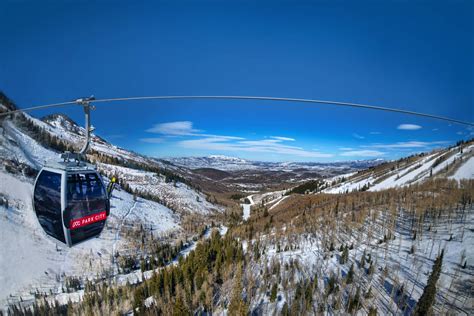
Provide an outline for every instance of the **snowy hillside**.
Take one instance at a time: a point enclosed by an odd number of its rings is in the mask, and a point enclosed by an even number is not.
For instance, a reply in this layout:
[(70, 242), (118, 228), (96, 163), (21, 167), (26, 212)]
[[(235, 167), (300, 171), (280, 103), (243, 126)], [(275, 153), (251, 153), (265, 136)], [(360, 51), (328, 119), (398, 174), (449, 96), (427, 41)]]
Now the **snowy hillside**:
[(167, 183), (165, 177), (154, 173), (140, 170), (136, 170), (124, 167), (98, 163), (98, 169), (104, 174), (110, 177), (116, 174), (120, 175), (121, 179), (125, 181), (129, 184), (132, 191), (143, 192), (141, 193), (150, 194), (162, 201), (172, 209), (181, 212), (206, 214), (217, 211), (222, 211), (221, 207), (213, 205), (207, 201), (204, 194), (195, 191), (186, 184), (177, 182)]
[[(23, 300), (30, 299), (35, 291), (44, 291), (55, 290), (62, 287), (66, 276), (87, 277), (92, 278), (112, 268), (112, 257), (113, 251), (126, 253), (127, 242), (121, 239), (121, 230), (124, 225), (146, 225), (153, 228), (153, 232), (163, 236), (180, 230), (179, 219), (171, 210), (157, 203), (141, 199), (134, 201), (131, 195), (123, 191), (115, 191), (111, 204), (111, 214), (100, 237), (78, 245), (73, 248), (66, 247), (45, 234), (40, 226), (31, 206), (32, 183), (30, 179), (11, 175), (2, 171), (0, 175), (0, 192), (8, 199), (9, 207), (0, 206), (0, 247), (2, 255), (0, 259), (0, 281), (2, 285), (0, 289), (0, 306), (10, 301), (15, 301), (20, 294)], [(10, 293), (15, 296), (9, 298)]]
[(403, 159), (399, 161), (386, 163), (370, 169), (356, 173), (351, 174), (344, 177), (339, 176), (328, 180), (329, 187), (322, 191), (326, 193), (343, 193), (357, 191), (378, 191), (393, 188), (406, 186), (412, 184), (419, 183), (427, 179), (441, 177), (446, 178), (463, 179), (470, 179), (474, 178), (473, 169), (474, 144), (470, 143), (458, 145), (446, 150), (440, 150), (424, 155), (413, 156), (408, 159)]
[[(313, 276), (320, 276), (317, 280), (317, 288), (322, 289), (327, 288), (327, 280), (332, 276), (339, 282), (342, 292), (334, 294), (332, 300), (343, 302), (345, 295), (353, 295), (359, 290), (364, 302), (360, 306), (362, 314), (368, 313), (370, 306), (376, 306), (378, 313), (386, 315), (391, 313), (409, 315), (413, 312), (414, 307), (421, 294), (432, 267), (433, 258), (439, 254), (441, 247), (445, 249), (443, 269), (439, 283), (439, 296), (437, 300), (437, 313), (445, 314), (448, 310), (461, 314), (474, 312), (473, 306), (468, 302), (472, 297), (462, 288), (469, 287), (472, 280), (469, 271), (461, 268), (464, 262), (474, 262), (474, 253), (469, 250), (474, 248), (474, 236), (471, 230), (474, 219), (474, 214), (472, 210), (467, 214), (460, 210), (455, 213), (452, 224), (441, 220), (430, 228), (435, 232), (414, 240), (410, 228), (410, 217), (402, 212), (396, 219), (396, 229), (388, 242), (380, 243), (384, 238), (384, 223), (387, 214), (373, 215), (378, 217), (376, 223), (368, 220), (365, 225), (353, 230), (344, 227), (342, 223), (338, 227), (336, 250), (328, 251), (325, 239), (319, 234), (303, 234), (289, 238), (276, 238), (272, 235), (263, 237), (258, 246), (265, 249), (266, 255), (263, 263), (272, 271), (277, 266), (297, 265), (296, 281), (306, 283)], [(292, 296), (281, 291), (282, 300), (273, 304), (264, 293), (255, 302), (253, 308), (261, 309), (266, 314), (273, 314), (281, 310), (283, 305)], [(338, 245), (349, 246), (347, 261), (342, 261)], [(280, 277), (284, 280), (293, 276), (282, 269)], [(324, 291), (320, 291), (316, 296), (319, 302), (325, 301)], [(351, 282), (345, 281), (352, 266), (354, 270)], [(257, 272), (263, 268), (257, 263), (252, 267)], [(336, 313), (337, 307), (327, 309)], [(466, 228), (465, 223), (471, 223)]]
[[(73, 121), (64, 115), (57, 114), (55, 115), (51, 115), (44, 118), (40, 121), (28, 116), (34, 123), (48, 130), (51, 134), (71, 143), (83, 145), (85, 132), (84, 128), (78, 125)], [(105, 140), (95, 135), (92, 135), (91, 149), (94, 151), (126, 160), (131, 160), (136, 162), (147, 163), (151, 161), (150, 159), (123, 149), (106, 142)]]
[[(21, 301), (25, 303), (34, 301), (35, 293), (63, 293), (72, 278), (85, 279), (94, 279), (108, 275), (118, 275), (119, 271), (117, 260), (128, 255), (138, 256), (139, 250), (134, 246), (133, 231), (144, 227), (157, 238), (173, 242), (185, 238), (181, 222), (186, 214), (206, 214), (221, 210), (205, 200), (205, 195), (178, 181), (166, 182), (164, 176), (160, 174), (103, 163), (99, 163), (99, 170), (107, 175), (110, 171), (121, 179), (128, 181), (134, 190), (142, 190), (161, 203), (137, 197), (119, 188), (115, 191), (111, 200), (111, 212), (105, 228), (99, 237), (69, 248), (46, 235), (39, 224), (32, 207), (32, 195), (35, 170), (38, 171), (47, 161), (57, 161), (60, 157), (59, 153), (45, 146), (30, 136), (28, 130), (32, 126), (24, 126), (25, 120), (14, 120), (7, 118), (0, 118), (0, 272), (0, 311), (8, 304)], [(43, 121), (24, 115), (31, 123), (64, 141), (82, 145), (83, 139), (83, 129), (67, 118), (61, 115), (50, 116)], [(116, 147), (94, 136), (92, 146), (93, 155), (104, 155), (118, 159), (123, 162), (136, 165), (152, 163), (154, 169), (162, 165), (153, 160)]]
[[(151, 194), (163, 202), (175, 205), (175, 210), (180, 211), (206, 213), (219, 208), (205, 201), (206, 197), (188, 186), (178, 182), (170, 183), (164, 181), (164, 176), (155, 173), (142, 171), (140, 168), (150, 169), (167, 172), (168, 167), (153, 159), (122, 149), (107, 142), (97, 136), (93, 136), (89, 158), (100, 166), (102, 171), (108, 175), (118, 176), (119, 181), (124, 180), (133, 181), (137, 174), (146, 174), (148, 180), (154, 179), (146, 189), (137, 183), (133, 185), (133, 189)], [(25, 164), (38, 171), (47, 161), (56, 161), (60, 158), (60, 154), (45, 147), (22, 130), (12, 120), (4, 120), (2, 124), (3, 141), (5, 145), (0, 147), (0, 158), (12, 157), (16, 162)], [(44, 129), (54, 137), (71, 144), (82, 145), (84, 141), (84, 130), (64, 115), (53, 115), (46, 117), (44, 121), (40, 121), (25, 114), (26, 118), (34, 125)], [(100, 163), (101, 159), (111, 163)], [(177, 168), (169, 169), (172, 173)], [(127, 168), (128, 164), (135, 168)], [(196, 204), (197, 200), (204, 201)], [(117, 163), (124, 166), (116, 165)]]

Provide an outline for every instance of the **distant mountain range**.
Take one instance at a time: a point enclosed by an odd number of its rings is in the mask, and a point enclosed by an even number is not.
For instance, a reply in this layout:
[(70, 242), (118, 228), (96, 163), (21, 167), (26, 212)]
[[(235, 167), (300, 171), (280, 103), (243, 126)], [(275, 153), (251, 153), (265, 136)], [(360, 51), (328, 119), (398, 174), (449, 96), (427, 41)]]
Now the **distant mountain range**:
[(211, 168), (226, 171), (251, 170), (284, 171), (298, 171), (298, 169), (304, 169), (310, 171), (321, 171), (329, 168), (334, 169), (363, 169), (378, 165), (386, 161), (384, 159), (356, 160), (352, 161), (330, 162), (325, 163), (321, 162), (271, 162), (247, 160), (240, 158), (221, 155), (209, 155), (211, 156), (195, 157), (188, 157), (166, 158), (162, 159), (176, 165), (192, 169)]

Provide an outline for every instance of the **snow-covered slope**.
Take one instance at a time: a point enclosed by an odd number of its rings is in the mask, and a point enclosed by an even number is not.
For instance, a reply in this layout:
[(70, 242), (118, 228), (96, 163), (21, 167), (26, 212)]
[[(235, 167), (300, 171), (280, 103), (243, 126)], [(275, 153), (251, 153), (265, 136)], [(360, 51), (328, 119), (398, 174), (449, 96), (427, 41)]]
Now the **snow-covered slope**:
[[(133, 189), (151, 189), (153, 197), (157, 197), (160, 203), (134, 196), (119, 188), (115, 191), (111, 200), (111, 213), (103, 232), (99, 237), (80, 244), (72, 248), (68, 248), (45, 234), (38, 221), (32, 207), (33, 177), (30, 170), (38, 170), (48, 161), (55, 161), (59, 159), (60, 154), (36, 141), (19, 124), (17, 120), (0, 118), (0, 294), (0, 312), (6, 304), (22, 301), (25, 302), (33, 300), (35, 292), (61, 293), (67, 278), (71, 277), (88, 278), (95, 278), (111, 271), (118, 272), (112, 259), (116, 254), (127, 254), (130, 250), (129, 240), (125, 236), (125, 232), (131, 228), (143, 226), (159, 238), (172, 237), (174, 241), (182, 235), (181, 221), (183, 214), (190, 213), (206, 214), (219, 209), (207, 201), (205, 195), (180, 182), (166, 183), (163, 176), (151, 172), (99, 163), (99, 170), (105, 173), (113, 169), (113, 174), (129, 181)], [(52, 135), (75, 144), (83, 144), (83, 130), (61, 114), (42, 121), (26, 116), (33, 124), (47, 131)], [(161, 166), (159, 162), (114, 146), (95, 136), (92, 148), (97, 153), (114, 157), (135, 165), (145, 165), (152, 162), (154, 168)]]
[[(320, 289), (327, 289), (327, 280), (330, 275), (346, 276), (353, 264), (356, 281), (352, 284), (341, 284), (340, 292), (354, 293), (358, 286), (363, 294), (371, 290), (371, 295), (364, 297), (363, 304), (357, 315), (366, 315), (370, 306), (376, 306), (380, 315), (411, 315), (415, 305), (422, 293), (434, 261), (442, 247), (445, 251), (441, 275), (437, 285), (438, 292), (434, 314), (438, 315), (452, 314), (467, 315), (473, 313), (472, 294), (468, 289), (472, 284), (472, 275), (470, 271), (461, 267), (464, 262), (472, 262), (474, 258), (474, 236), (473, 231), (474, 213), (472, 209), (466, 212), (461, 210), (454, 212), (455, 221), (442, 220), (424, 223), (427, 228), (431, 224), (433, 232), (427, 232), (425, 236), (414, 239), (410, 226), (410, 218), (401, 210), (397, 216), (393, 239), (383, 243), (383, 227), (385, 218), (384, 214), (376, 214), (378, 220), (368, 221), (360, 227), (346, 230), (339, 228), (337, 235), (337, 244), (355, 245), (348, 250), (349, 261), (341, 263), (338, 249), (328, 252), (322, 232), (315, 234), (307, 233), (284, 238), (277, 240), (274, 233), (264, 236), (259, 242), (259, 248), (265, 247), (265, 257), (252, 267), (256, 273), (266, 268), (272, 271), (276, 263), (281, 267), (296, 264), (300, 273), (291, 274), (282, 269), (283, 278), (290, 276), (292, 280), (307, 280), (316, 275), (318, 279), (318, 298), (323, 302), (328, 300)], [(269, 300), (269, 296), (264, 293), (254, 301), (254, 307), (264, 306), (268, 314), (278, 314), (288, 295), (281, 291), (282, 301), (273, 303)], [(367, 257), (374, 263), (374, 272), (369, 275)], [(362, 256), (366, 263), (361, 267)], [(403, 304), (407, 305), (406, 310), (402, 312)], [(334, 314), (345, 314), (337, 310)]]
[[(28, 116), (36, 124), (45, 128), (53, 135), (75, 144), (83, 145), (85, 132), (83, 127), (79, 126), (73, 121), (64, 115), (58, 114), (54, 115), (51, 115), (44, 118), (40, 121)], [(148, 163), (154, 162), (154, 161), (145, 157), (118, 147), (105, 141), (105, 140), (96, 135), (92, 135), (91, 149), (104, 154), (127, 160), (131, 160), (135, 162)]]
[(6, 120), (1, 124), (0, 131), (2, 135), (0, 138), (0, 157), (4, 159), (14, 159), (21, 163), (24, 163), (38, 170), (46, 161), (57, 160), (61, 157), (59, 154), (45, 148), (29, 136), (20, 130), (9, 120)]
[(187, 185), (179, 182), (167, 183), (164, 176), (155, 173), (118, 166), (98, 163), (98, 169), (104, 174), (110, 176), (117, 174), (121, 175), (121, 178), (127, 182), (132, 190), (152, 195), (160, 200), (172, 209), (182, 212), (208, 214), (215, 211), (222, 211), (221, 207), (213, 205), (206, 200), (206, 196), (202, 193), (195, 191)]
[[(0, 206), (0, 247), (1, 251), (0, 262), (0, 306), (6, 303), (9, 299), (13, 301), (18, 299), (17, 295), (22, 295), (22, 299), (29, 298), (34, 290), (45, 291), (60, 288), (65, 276), (89, 277), (93, 278), (111, 268), (112, 264), (111, 258), (113, 251), (122, 252), (126, 245), (119, 235), (124, 224), (135, 225), (140, 223), (152, 228), (153, 232), (160, 236), (180, 230), (179, 219), (171, 210), (157, 203), (139, 198), (135, 201), (131, 195), (123, 191), (115, 191), (111, 203), (111, 214), (100, 237), (80, 244), (72, 248), (68, 248), (46, 235), (40, 226), (33, 211), (31, 204), (32, 180), (23, 177), (13, 176), (0, 170), (0, 192), (8, 199), (9, 207)], [(10, 293), (15, 296), (9, 298)]]
[[(90, 159), (98, 164), (103, 172), (132, 182), (130, 183), (135, 190), (146, 192), (167, 205), (175, 205), (174, 210), (190, 212), (208, 213), (219, 208), (207, 202), (205, 195), (182, 183), (167, 183), (162, 176), (155, 174), (161, 170), (172, 173), (179, 168), (164, 164), (156, 160), (125, 150), (107, 142), (94, 134), (92, 138)], [(0, 129), (2, 136), (0, 140), (0, 159), (12, 159), (38, 170), (47, 162), (60, 159), (60, 154), (45, 147), (30, 136), (23, 130), (16, 125), (14, 121), (6, 119), (2, 123)], [(84, 141), (84, 129), (76, 124), (64, 115), (50, 115), (41, 121), (25, 114), (30, 123), (48, 132), (62, 141), (81, 147)], [(150, 183), (142, 183), (137, 174), (146, 175), (148, 180), (154, 180)], [(152, 169), (155, 173), (140, 170), (140, 168)], [(117, 166), (117, 163), (128, 166), (133, 168)], [(105, 159), (106, 163), (99, 163), (100, 159)], [(138, 178), (138, 183), (131, 183)], [(179, 175), (184, 174), (182, 171)]]
[(462, 166), (458, 168), (454, 175), (450, 177), (450, 178), (458, 180), (465, 179), (474, 179), (474, 157), (470, 157)]
[(420, 155), (411, 157), (394, 162), (385, 163), (361, 172), (349, 174), (344, 177), (339, 176), (328, 180), (331, 185), (322, 192), (329, 193), (341, 193), (365, 190), (372, 191), (378, 191), (418, 183), (432, 177), (447, 177), (457, 179), (474, 179), (474, 164), (473, 160), (474, 150), (474, 144), (471, 143), (455, 146), (449, 149), (436, 151), (426, 155)]

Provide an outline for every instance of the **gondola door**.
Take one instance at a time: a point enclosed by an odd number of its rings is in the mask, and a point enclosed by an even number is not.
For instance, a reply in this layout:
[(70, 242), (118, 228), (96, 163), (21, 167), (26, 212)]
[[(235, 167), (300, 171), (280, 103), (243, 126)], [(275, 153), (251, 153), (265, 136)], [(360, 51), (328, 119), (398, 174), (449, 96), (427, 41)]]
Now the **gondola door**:
[(63, 219), (66, 230), (66, 237), (68, 245), (71, 246), (91, 238), (96, 237), (100, 234), (105, 224), (105, 220), (109, 214), (109, 203), (105, 187), (99, 175), (95, 172), (81, 171), (83, 172), (68, 172), (66, 176), (65, 195), (65, 206), (63, 215)]
[(63, 224), (64, 194), (62, 194), (65, 177), (65, 173), (57, 170), (45, 168), (41, 170), (41, 171), (36, 180), (34, 191), (34, 204), (33, 206), (40, 224), (46, 233), (56, 239), (64, 243), (67, 243)]

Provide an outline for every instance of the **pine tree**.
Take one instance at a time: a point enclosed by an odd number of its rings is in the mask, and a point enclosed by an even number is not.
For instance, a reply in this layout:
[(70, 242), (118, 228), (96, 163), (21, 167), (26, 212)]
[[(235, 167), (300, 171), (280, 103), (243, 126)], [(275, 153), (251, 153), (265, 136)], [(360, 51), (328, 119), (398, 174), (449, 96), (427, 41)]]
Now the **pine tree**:
[(277, 283), (274, 283), (272, 287), (271, 292), (270, 301), (273, 302), (275, 301), (277, 297), (277, 293), (278, 289)]
[(282, 308), (281, 312), (281, 316), (290, 316), (290, 309), (287, 302), (285, 302)]
[(347, 245), (345, 246), (340, 258), (340, 264), (344, 264), (347, 263), (349, 255), (349, 253)]
[(366, 263), (366, 258), (365, 251), (364, 249), (364, 254), (361, 256), (360, 265), (361, 268), (364, 268)]
[(173, 316), (178, 316), (189, 315), (191, 314), (187, 309), (183, 301), (179, 295), (175, 302), (173, 309)]
[(354, 266), (352, 263), (349, 271), (347, 275), (346, 283), (349, 284), (351, 284), (353, 282), (354, 272)]
[(231, 301), (228, 307), (229, 315), (241, 316), (242, 315), (247, 315), (247, 307), (245, 303), (242, 298), (242, 290), (243, 292), (242, 283), (242, 265), (239, 265), (237, 269), (236, 275), (234, 279), (234, 285), (232, 293)]
[(349, 313), (351, 313), (358, 310), (358, 307), (360, 303), (360, 287), (357, 287), (356, 293), (355, 296), (349, 299), (348, 307), (347, 309)]
[(377, 316), (377, 308), (372, 306), (369, 308), (368, 315), (369, 316)]
[(427, 315), (430, 311), (434, 303), (436, 292), (436, 284), (439, 278), (441, 272), (443, 256), (444, 256), (444, 248), (436, 259), (434, 263), (432, 272), (428, 279), (427, 285), (424, 287), (423, 293), (418, 302), (415, 308), (415, 315)]
[(306, 311), (310, 311), (313, 303), (313, 286), (311, 282), (308, 282), (307, 286), (306, 286), (304, 299), (305, 303), (305, 307)]

